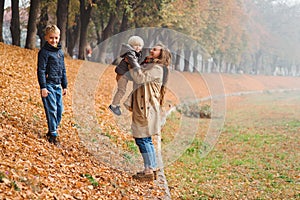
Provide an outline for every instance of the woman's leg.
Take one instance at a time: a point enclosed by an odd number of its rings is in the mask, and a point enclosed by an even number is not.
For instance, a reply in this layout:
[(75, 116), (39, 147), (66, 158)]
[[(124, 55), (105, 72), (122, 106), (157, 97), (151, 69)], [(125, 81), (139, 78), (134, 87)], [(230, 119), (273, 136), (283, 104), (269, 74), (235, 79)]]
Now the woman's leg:
[(152, 170), (156, 168), (157, 166), (156, 160), (156, 156), (154, 146), (152, 142), (152, 138), (150, 137), (146, 137), (148, 138), (135, 138), (135, 141), (138, 147), (139, 147), (140, 153), (141, 153), (143, 158), (144, 164), (145, 169), (152, 169)]

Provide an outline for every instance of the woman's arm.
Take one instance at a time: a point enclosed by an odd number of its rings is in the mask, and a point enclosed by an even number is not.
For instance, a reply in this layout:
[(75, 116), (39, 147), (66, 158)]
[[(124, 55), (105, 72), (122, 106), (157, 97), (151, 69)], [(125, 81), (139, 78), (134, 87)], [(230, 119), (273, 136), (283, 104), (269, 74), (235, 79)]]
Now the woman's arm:
[(143, 84), (149, 82), (151, 82), (157, 80), (161, 82), (162, 80), (163, 70), (161, 66), (153, 64), (149, 69), (145, 68), (142, 69), (141, 67), (132, 68), (128, 71), (130, 71), (130, 74), (134, 82), (138, 84)]

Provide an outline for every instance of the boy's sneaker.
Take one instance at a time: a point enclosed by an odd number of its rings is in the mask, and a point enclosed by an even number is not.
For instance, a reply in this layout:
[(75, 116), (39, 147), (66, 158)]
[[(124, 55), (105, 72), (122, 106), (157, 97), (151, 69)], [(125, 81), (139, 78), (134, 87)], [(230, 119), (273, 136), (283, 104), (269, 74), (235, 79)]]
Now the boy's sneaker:
[(108, 107), (115, 115), (120, 116), (121, 114), (120, 106), (115, 106), (111, 105)]
[(48, 142), (53, 144), (58, 147), (60, 147), (60, 143), (57, 137), (58, 136), (54, 136), (50, 134), (47, 134), (47, 138)]
[(46, 134), (46, 138), (48, 142), (49, 141), (51, 136), (51, 133), (49, 132)]

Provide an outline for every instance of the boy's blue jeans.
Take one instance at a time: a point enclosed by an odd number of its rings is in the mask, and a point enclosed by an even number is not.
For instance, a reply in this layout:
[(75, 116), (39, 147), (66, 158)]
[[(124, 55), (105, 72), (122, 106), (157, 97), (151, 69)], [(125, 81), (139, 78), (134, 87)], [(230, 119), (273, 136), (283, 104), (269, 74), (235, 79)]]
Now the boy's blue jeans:
[(60, 124), (62, 116), (63, 109), (62, 96), (62, 90), (60, 85), (51, 84), (47, 84), (47, 90), (51, 93), (46, 97), (42, 97), (42, 99), (44, 106), (46, 117), (47, 118), (48, 130), (49, 133), (54, 136), (58, 136), (57, 131), (58, 125)]
[(150, 137), (146, 137), (148, 138), (135, 138), (135, 141), (137, 145), (139, 148), (140, 152), (142, 155), (144, 162), (144, 167), (147, 168), (155, 169), (157, 167), (156, 158), (155, 150), (154, 146), (152, 142), (152, 138)]

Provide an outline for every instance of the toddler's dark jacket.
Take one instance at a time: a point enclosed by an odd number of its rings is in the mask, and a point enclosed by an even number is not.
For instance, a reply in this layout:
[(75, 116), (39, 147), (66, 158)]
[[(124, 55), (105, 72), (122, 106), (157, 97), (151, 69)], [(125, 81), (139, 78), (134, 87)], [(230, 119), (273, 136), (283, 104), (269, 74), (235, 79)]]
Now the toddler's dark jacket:
[(60, 43), (57, 47), (52, 46), (47, 41), (44, 46), (41, 49), (38, 54), (38, 66), (37, 70), (38, 80), (40, 87), (40, 89), (46, 88), (46, 84), (49, 83), (56, 84), (60, 84), (64, 90), (67, 86), (68, 82), (67, 81), (65, 65), (64, 60), (64, 54), (61, 48), (61, 47)]
[(132, 59), (138, 60), (138, 62), (140, 62), (142, 58), (142, 54), (141, 52), (137, 52), (128, 44), (122, 44), (120, 56), (122, 59), (120, 63), (116, 66), (115, 71), (118, 74), (123, 75), (127, 72), (129, 71), (128, 64), (125, 60), (125, 58), (127, 58), (129, 62), (129, 64)]

